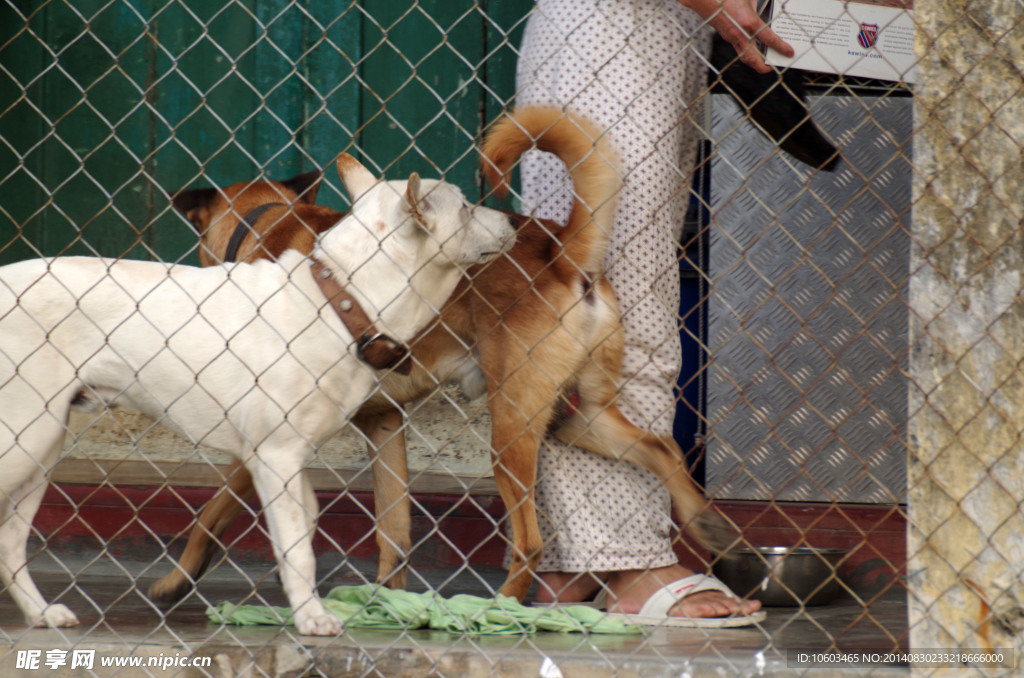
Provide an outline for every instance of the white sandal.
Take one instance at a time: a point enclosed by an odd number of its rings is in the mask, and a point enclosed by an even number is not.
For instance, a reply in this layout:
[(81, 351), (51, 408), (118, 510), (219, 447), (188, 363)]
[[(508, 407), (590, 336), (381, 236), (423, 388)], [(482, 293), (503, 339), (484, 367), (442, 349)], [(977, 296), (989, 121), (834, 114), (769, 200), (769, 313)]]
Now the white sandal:
[(762, 609), (749, 615), (736, 615), (724, 617), (681, 617), (668, 615), (669, 610), (679, 601), (689, 596), (702, 591), (713, 590), (719, 591), (736, 600), (740, 600), (724, 583), (712, 576), (704, 574), (694, 574), (663, 586), (649, 597), (638, 614), (632, 614), (608, 612), (607, 617), (621, 619), (628, 623), (641, 625), (696, 628), (723, 628), (747, 626), (762, 622), (768, 616)]

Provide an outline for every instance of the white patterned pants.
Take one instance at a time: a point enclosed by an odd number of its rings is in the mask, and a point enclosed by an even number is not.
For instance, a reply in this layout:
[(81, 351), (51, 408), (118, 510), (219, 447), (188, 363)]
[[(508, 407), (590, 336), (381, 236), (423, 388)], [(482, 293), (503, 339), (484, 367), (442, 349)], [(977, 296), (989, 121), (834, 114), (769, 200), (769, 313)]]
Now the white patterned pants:
[[(699, 141), (699, 100), (705, 88), (710, 35), (697, 15), (671, 0), (539, 0), (526, 27), (517, 74), (517, 107), (539, 104), (562, 106), (610, 130), (622, 167), (624, 183), (605, 272), (616, 291), (627, 339), (619, 405), (633, 423), (659, 434), (670, 434), (675, 410), (674, 388), (680, 369), (678, 243), (689, 198), (689, 183)], [(655, 568), (677, 563), (672, 547), (673, 526), (668, 495), (653, 474), (625, 462), (614, 462), (549, 439), (540, 451), (536, 494), (545, 549), (539, 571), (581, 572)], [(553, 156), (534, 151), (526, 156), (521, 169), (524, 210), (565, 223), (571, 202), (563, 165)]]

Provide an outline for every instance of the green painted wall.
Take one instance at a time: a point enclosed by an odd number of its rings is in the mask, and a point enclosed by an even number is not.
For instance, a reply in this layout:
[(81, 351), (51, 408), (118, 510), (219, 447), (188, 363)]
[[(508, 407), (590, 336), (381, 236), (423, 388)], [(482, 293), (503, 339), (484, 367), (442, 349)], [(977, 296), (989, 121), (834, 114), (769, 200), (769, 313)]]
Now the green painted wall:
[(343, 210), (347, 204), (331, 164), (338, 152), (348, 150), (393, 178), (415, 171), (458, 183), (473, 200), (481, 195), (474, 144), (485, 121), (495, 117), (514, 93), (515, 53), (531, 0), (397, 3), (368, 0), (351, 4), (299, 1), (242, 0), (228, 3), (192, 0), (166, 4), (155, 0), (78, 0), (44, 4), (15, 0), (0, 6), (0, 264), (40, 255), (92, 254), (196, 263), (194, 233), (169, 206), (168, 196), (180, 188), (230, 183), (257, 177), (285, 178), (320, 166), (328, 179), (318, 201)]

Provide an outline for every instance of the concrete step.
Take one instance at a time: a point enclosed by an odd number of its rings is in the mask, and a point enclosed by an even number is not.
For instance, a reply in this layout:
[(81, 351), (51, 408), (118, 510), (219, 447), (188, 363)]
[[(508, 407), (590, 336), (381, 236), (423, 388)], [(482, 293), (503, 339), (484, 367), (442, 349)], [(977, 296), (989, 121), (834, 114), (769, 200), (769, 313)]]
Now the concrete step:
[[(223, 601), (283, 605), (283, 595), (270, 569), (221, 566), (188, 597), (167, 611), (155, 606), (143, 595), (158, 573), (150, 563), (115, 562), (107, 556), (84, 556), (62, 562), (65, 571), (32, 567), (44, 595), (69, 605), (79, 616), (81, 625), (68, 629), (27, 629), (8, 600), (0, 608), (0, 676), (83, 676), (116, 677), (271, 676), (277, 678), (356, 676), (416, 677), (431, 676), (565, 678), (719, 676), (864, 676), (864, 667), (816, 668), (789, 664), (788, 651), (800, 648), (859, 650), (893, 648), (893, 638), (906, 639), (906, 602), (902, 596), (888, 595), (866, 607), (848, 598), (816, 609), (773, 608), (761, 627), (713, 630), (655, 628), (630, 636), (542, 633), (507, 636), (461, 637), (438, 631), (391, 631), (348, 629), (338, 638), (299, 637), (292, 628), (223, 626), (207, 622), (205, 607)], [(501, 572), (490, 573), (491, 579), (449, 574), (433, 582), (446, 596), (497, 585)], [(321, 590), (340, 583), (354, 583), (370, 575), (372, 562), (351, 563), (328, 578)], [(92, 672), (69, 668), (74, 651), (92, 653)], [(906, 676), (906, 666), (875, 666), (872, 676)], [(31, 658), (36, 651), (40, 669), (17, 668)], [(62, 659), (66, 662), (47, 669), (46, 658)], [(196, 660), (207, 666), (183, 666)]]

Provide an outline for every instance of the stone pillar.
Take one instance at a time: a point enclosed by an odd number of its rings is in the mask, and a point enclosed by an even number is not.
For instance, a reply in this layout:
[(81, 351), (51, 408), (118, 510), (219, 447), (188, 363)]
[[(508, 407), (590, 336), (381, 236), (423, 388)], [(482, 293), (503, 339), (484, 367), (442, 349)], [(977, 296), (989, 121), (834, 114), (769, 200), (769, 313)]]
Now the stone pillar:
[(914, 649), (1011, 648), (1019, 655), (1024, 627), (1024, 364), (1024, 46), (1024, 7), (1016, 0), (916, 0), (915, 11), (920, 77), (915, 93), (914, 195), (910, 292), (909, 509), (908, 562), (911, 640)]

